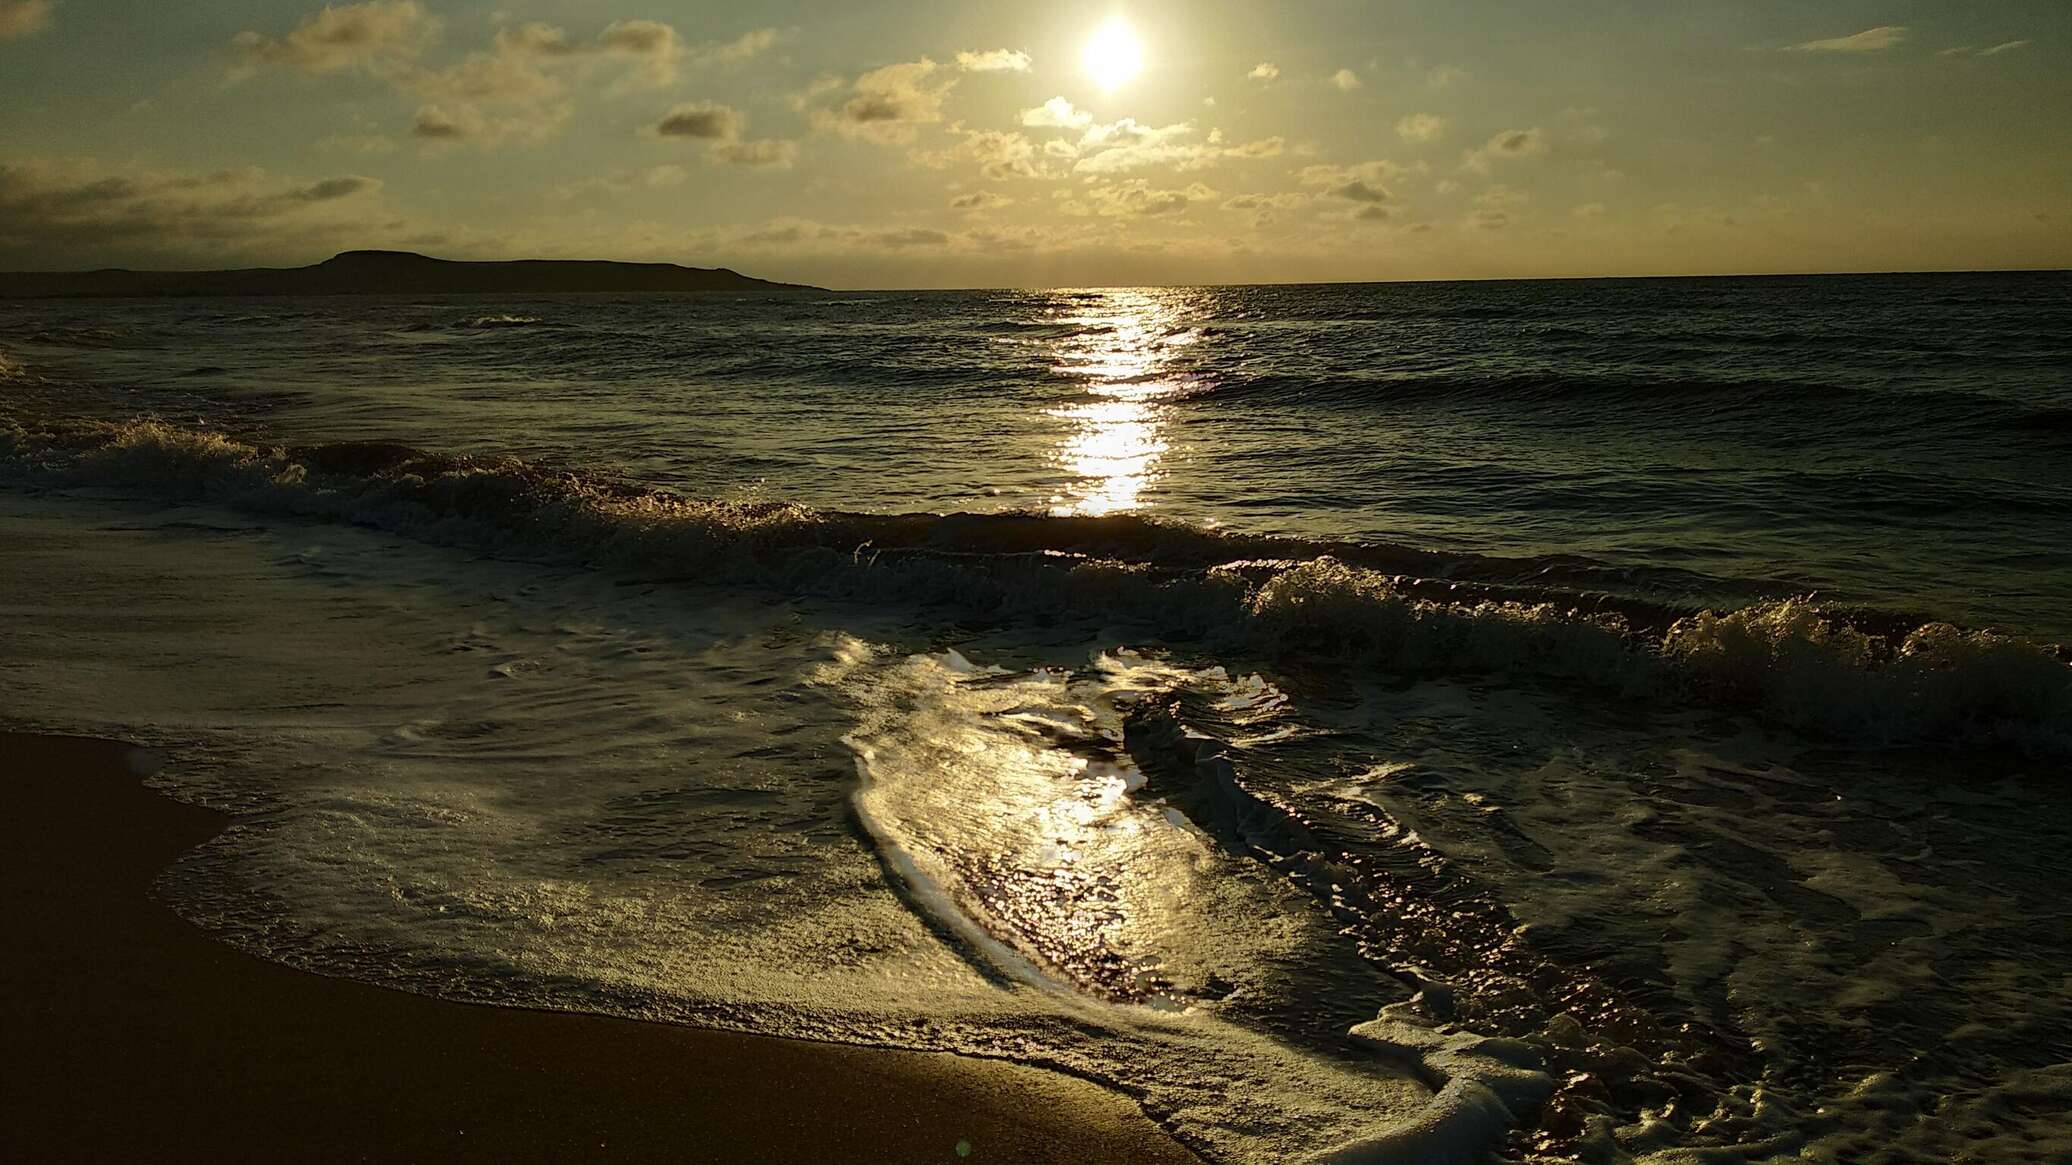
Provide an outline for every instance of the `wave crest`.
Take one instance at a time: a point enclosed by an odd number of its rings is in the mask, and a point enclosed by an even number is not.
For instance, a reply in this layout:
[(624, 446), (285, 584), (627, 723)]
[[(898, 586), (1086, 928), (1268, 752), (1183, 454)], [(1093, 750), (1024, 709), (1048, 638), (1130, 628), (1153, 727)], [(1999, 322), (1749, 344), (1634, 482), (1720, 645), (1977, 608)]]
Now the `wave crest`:
[(121, 486), (308, 520), (347, 522), (489, 553), (635, 570), (669, 581), (751, 583), (840, 598), (957, 609), (981, 618), (1132, 620), (1173, 639), (1279, 657), (1297, 653), (1395, 673), (1534, 677), (1578, 683), (1617, 697), (1686, 700), (1741, 710), (1803, 730), (1868, 743), (1940, 741), (2001, 744), (2072, 756), (2072, 670), (2056, 647), (1932, 622), (1898, 635), (1871, 634), (1809, 599), (1789, 598), (1675, 619), (1660, 633), (1579, 595), (1521, 601), (1495, 589), (1393, 574), (1333, 557), (1232, 560), (1254, 541), (1139, 519), (1055, 519), (1032, 515), (884, 515), (829, 513), (794, 504), (689, 499), (518, 461), (443, 455), (385, 442), (261, 448), (215, 432), (137, 420), (0, 423), (0, 476), (26, 484)]

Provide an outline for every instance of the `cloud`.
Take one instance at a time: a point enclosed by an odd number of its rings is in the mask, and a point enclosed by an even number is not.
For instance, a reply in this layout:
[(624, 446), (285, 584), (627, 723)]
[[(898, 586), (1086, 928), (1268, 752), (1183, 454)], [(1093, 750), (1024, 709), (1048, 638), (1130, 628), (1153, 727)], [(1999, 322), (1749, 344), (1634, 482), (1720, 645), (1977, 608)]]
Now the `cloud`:
[(529, 105), (507, 114), (493, 116), (474, 104), (445, 105), (430, 103), (420, 107), (414, 116), (410, 129), (410, 134), (432, 149), (468, 144), (487, 147), (509, 143), (536, 145), (558, 134), (570, 118), (573, 110), (566, 104)]
[(1050, 99), (1040, 106), (1022, 111), (1020, 119), (1021, 124), (1028, 127), (1043, 128), (1084, 129), (1093, 122), (1092, 114), (1076, 108), (1064, 97), (1058, 96)]
[(1362, 87), (1362, 81), (1356, 73), (1348, 68), (1341, 68), (1328, 79), (1328, 83), (1342, 92), (1351, 92)]
[(930, 228), (873, 228), (831, 225), (802, 219), (787, 218), (772, 220), (760, 226), (715, 240), (718, 247), (763, 252), (837, 254), (874, 253), (958, 247), (968, 244), (968, 239)]
[[(1280, 156), (1285, 150), (1285, 139), (1279, 136), (1258, 139), (1221, 148), (1220, 158), (1232, 159), (1260, 159)], [(1211, 134), (1211, 145), (1221, 145), (1220, 130)]]
[(735, 108), (707, 101), (680, 104), (670, 109), (651, 129), (654, 134), (664, 137), (685, 138), (704, 141), (730, 141), (739, 138), (746, 124), (744, 116)]
[(964, 132), (963, 138), (954, 152), (979, 164), (981, 174), (990, 180), (1001, 181), (1016, 177), (1035, 178), (1047, 176), (1038, 160), (1036, 145), (1018, 132), (1008, 131), (981, 130)]
[(1576, 205), (1571, 212), (1575, 218), (1586, 221), (1603, 218), (1607, 212), (1606, 205), (1598, 201)]
[(1425, 143), (1438, 140), (1444, 136), (1450, 126), (1446, 118), (1427, 113), (1415, 113), (1399, 119), (1395, 127), (1398, 136), (1406, 142)]
[(1493, 162), (1526, 159), (1545, 155), (1550, 149), (1543, 131), (1535, 127), (1531, 129), (1505, 131), (1494, 136), (1483, 146), (1468, 153), (1464, 159), (1464, 167), (1476, 173), (1488, 173)]
[(320, 181), (305, 187), (288, 191), (282, 197), (293, 201), (308, 202), (322, 202), (349, 197), (359, 193), (377, 191), (382, 188), (383, 183), (377, 179), (361, 176), (349, 175)]
[[(230, 73), (234, 82), (271, 69), (321, 75), (358, 70), (420, 103), (409, 133), (431, 150), (460, 145), (537, 144), (562, 130), (574, 111), (567, 97), (570, 79), (592, 76), (601, 69), (616, 74), (616, 87), (663, 87), (675, 83), (680, 62), (692, 55), (672, 25), (650, 19), (610, 22), (591, 40), (578, 40), (556, 26), (533, 21), (498, 27), (488, 46), (443, 67), (426, 67), (419, 60), (438, 36), (441, 24), (415, 0), (367, 0), (361, 3), (323, 7), (277, 39), (255, 31), (240, 32), (231, 43), (240, 60)], [(776, 34), (764, 30), (712, 51), (752, 51)]]
[(1277, 156), (1284, 150), (1285, 140), (1278, 137), (1228, 145), (1219, 129), (1196, 141), (1197, 129), (1190, 121), (1161, 127), (1147, 126), (1126, 117), (1114, 123), (1090, 125), (1076, 146), (1081, 156), (1074, 169), (1084, 174), (1113, 174), (1148, 168), (1166, 168), (1180, 172), (1204, 169), (1229, 159), (1244, 160)]
[(951, 239), (945, 232), (929, 228), (899, 228), (861, 231), (858, 236), (859, 240), (868, 244), (893, 249), (901, 249), (915, 247), (937, 247), (949, 245)]
[(1384, 200), (1387, 196), (1386, 184), (1397, 180), (1406, 173), (1404, 168), (1386, 160), (1378, 159), (1350, 165), (1321, 164), (1304, 167), (1295, 174), (1300, 185), (1344, 198), (1355, 198), (1354, 187), (1363, 187), (1378, 193)]
[(236, 34), (231, 43), (240, 60), (232, 75), (235, 79), (273, 68), (322, 75), (417, 57), (437, 38), (441, 25), (438, 18), (427, 13), (416, 0), (369, 0), (365, 2), (325, 8), (304, 18), (292, 31), (277, 40), (250, 29)]
[[(903, 144), (913, 141), (919, 125), (940, 122), (943, 99), (956, 79), (929, 84), (939, 66), (926, 56), (918, 61), (888, 65), (860, 75), (850, 89), (850, 96), (838, 105), (810, 110), (809, 119), (814, 128), (880, 144)], [(817, 84), (822, 93), (831, 91)], [(831, 90), (839, 93), (839, 83)]]
[(727, 141), (714, 144), (707, 149), (707, 160), (714, 163), (754, 168), (789, 169), (795, 165), (798, 154), (797, 142), (781, 139), (762, 139), (753, 141)]
[(656, 21), (643, 19), (615, 22), (609, 25), (599, 34), (595, 43), (596, 51), (634, 64), (647, 85), (660, 88), (676, 80), (678, 63), (686, 54), (686, 49), (673, 26)]
[(1283, 192), (1274, 194), (1251, 193), (1232, 197), (1221, 204), (1221, 209), (1241, 211), (1249, 210), (1253, 211), (1274, 209), (1281, 210), (1295, 209), (1307, 204), (1310, 200), (1309, 196), (1294, 192)]
[(705, 143), (708, 163), (754, 168), (789, 169), (796, 164), (798, 149), (796, 142), (781, 139), (741, 140), (747, 128), (747, 116), (733, 107), (708, 101), (677, 104), (646, 131), (654, 137)]
[(953, 197), (950, 202), (951, 208), (970, 212), (982, 212), (1012, 204), (1014, 200), (990, 191), (977, 191)]
[(49, 26), (52, 7), (51, 0), (0, 0), (0, 41), (22, 39), (32, 36), (44, 30)]
[(1085, 192), (1092, 213), (1104, 217), (1159, 217), (1182, 213), (1194, 204), (1215, 199), (1219, 192), (1199, 182), (1180, 189), (1155, 189), (1143, 178), (1090, 186)]
[(1272, 82), (1280, 77), (1280, 68), (1272, 62), (1261, 62), (1253, 67), (1246, 75), (1247, 79), (1263, 82)]
[(1789, 46), (1784, 51), (1815, 53), (1864, 53), (1884, 51), (1900, 44), (1908, 38), (1910, 30), (1905, 26), (1879, 26), (1848, 36), (1809, 41)]
[(957, 54), (956, 61), (959, 69), (966, 72), (1027, 72), (1032, 64), (1029, 54), (1016, 50), (996, 49), (978, 52), (965, 51)]
[(26, 159), (0, 165), (0, 267), (62, 267), (111, 262), (205, 262), (220, 266), (225, 257), (248, 258), (364, 244), (385, 236), (394, 219), (379, 204), (380, 180), (349, 174), (298, 182), (253, 167), (205, 174), (111, 169), (91, 160)]
[(1986, 47), (1967, 45), (1942, 50), (1936, 55), (1945, 57), (1962, 56), (1989, 57), (2025, 48), (2032, 44), (2031, 40), (2024, 39), (2000, 43)]
[(702, 44), (689, 53), (691, 60), (701, 66), (740, 64), (759, 56), (777, 45), (788, 35), (786, 31), (767, 27), (752, 30), (731, 41)]
[(1390, 192), (1363, 179), (1356, 179), (1328, 189), (1324, 192), (1331, 197), (1362, 203), (1380, 203), (1388, 201), (1391, 197)]

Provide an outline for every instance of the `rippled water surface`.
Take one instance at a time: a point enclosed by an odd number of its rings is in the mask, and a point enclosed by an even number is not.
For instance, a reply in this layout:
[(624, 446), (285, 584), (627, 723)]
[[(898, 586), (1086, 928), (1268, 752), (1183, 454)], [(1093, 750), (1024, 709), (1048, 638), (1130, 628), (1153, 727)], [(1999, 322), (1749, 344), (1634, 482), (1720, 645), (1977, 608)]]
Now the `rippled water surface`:
[(1108, 1081), (1213, 1161), (1423, 1160), (1487, 1150), (1517, 1161), (2072, 1161), (2071, 669), (2072, 279), (2038, 274), (728, 297), (0, 303), (0, 532), (7, 540), (4, 723), (141, 737), (169, 751), (172, 790), (242, 810), (242, 826), (168, 877), (188, 916), (269, 958), (439, 994), (1015, 1058)]

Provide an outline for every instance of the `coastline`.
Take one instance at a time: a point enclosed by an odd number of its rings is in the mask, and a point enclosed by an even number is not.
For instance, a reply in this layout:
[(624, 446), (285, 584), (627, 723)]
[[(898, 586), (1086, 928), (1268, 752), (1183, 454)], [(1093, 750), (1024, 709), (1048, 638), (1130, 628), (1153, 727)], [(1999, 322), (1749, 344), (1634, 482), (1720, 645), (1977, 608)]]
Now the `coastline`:
[(106, 740), (0, 733), (0, 772), (14, 806), (0, 839), (14, 943), (2, 1029), (10, 1063), (0, 1157), (37, 1161), (122, 1159), (499, 1161), (588, 1157), (641, 1161), (814, 1161), (1199, 1162), (1118, 1093), (1043, 1069), (948, 1055), (835, 1045), (568, 1013), (537, 1012), (454, 1003), (307, 973), (234, 951), (193, 927), (147, 893), (158, 871), (229, 824), (224, 816), (153, 793), (129, 771), (130, 746)]

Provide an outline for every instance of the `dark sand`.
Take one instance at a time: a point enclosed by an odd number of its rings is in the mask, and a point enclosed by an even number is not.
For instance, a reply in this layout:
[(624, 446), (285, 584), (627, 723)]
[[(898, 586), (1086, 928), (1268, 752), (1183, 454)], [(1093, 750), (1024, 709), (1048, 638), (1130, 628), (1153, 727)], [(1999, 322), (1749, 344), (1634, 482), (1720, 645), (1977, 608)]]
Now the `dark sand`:
[(8, 808), (0, 817), (6, 949), (0, 1034), (0, 1161), (532, 1161), (582, 1158), (682, 1162), (1199, 1162), (1118, 1094), (1043, 1070), (957, 1057), (829, 1045), (586, 1016), (460, 1005), (301, 972), (223, 947), (146, 895), (151, 879), (180, 853), (214, 835), (224, 819), (145, 790), (127, 770), (128, 747), (107, 742), (0, 734), (0, 775)]

